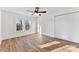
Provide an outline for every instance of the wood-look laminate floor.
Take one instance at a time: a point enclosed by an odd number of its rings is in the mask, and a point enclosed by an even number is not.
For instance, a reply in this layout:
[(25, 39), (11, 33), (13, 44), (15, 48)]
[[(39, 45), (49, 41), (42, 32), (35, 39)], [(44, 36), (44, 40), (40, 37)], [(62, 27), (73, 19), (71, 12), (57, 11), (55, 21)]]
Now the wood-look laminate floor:
[(3, 40), (0, 46), (0, 51), (3, 52), (75, 52), (79, 51), (79, 43), (75, 43), (60, 39), (47, 36), (43, 35), (36, 34), (33, 34), (25, 36), (9, 39), (5, 40)]

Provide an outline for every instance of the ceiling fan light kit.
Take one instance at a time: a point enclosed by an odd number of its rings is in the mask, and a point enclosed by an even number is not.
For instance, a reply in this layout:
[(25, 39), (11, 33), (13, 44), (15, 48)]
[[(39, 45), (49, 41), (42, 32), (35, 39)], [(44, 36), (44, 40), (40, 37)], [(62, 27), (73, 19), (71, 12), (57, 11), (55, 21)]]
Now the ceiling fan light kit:
[(33, 13), (31, 15), (41, 16), (41, 13), (46, 13), (46, 11), (42, 11), (38, 10), (41, 9), (39, 7), (35, 7), (35, 10), (34, 11), (28, 10), (26, 11), (31, 12)]

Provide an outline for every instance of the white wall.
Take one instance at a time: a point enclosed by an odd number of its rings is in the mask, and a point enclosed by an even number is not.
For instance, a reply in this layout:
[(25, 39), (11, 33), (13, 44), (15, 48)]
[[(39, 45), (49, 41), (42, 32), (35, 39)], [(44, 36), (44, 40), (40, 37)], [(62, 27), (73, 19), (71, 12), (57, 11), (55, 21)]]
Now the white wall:
[(42, 28), (42, 33), (47, 35), (54, 36), (54, 29), (55, 31), (54, 24), (54, 16), (62, 14), (71, 12), (76, 11), (78, 11), (79, 9), (79, 8), (69, 7), (44, 7), (40, 9), (45, 10), (43, 9), (47, 10), (47, 13), (43, 14), (41, 15), (43, 16), (38, 17), (38, 19), (39, 23)]
[[(36, 29), (35, 28), (35, 22), (36, 18), (34, 17), (28, 17), (28, 16), (17, 13), (4, 10), (1, 11), (2, 19), (1, 17), (2, 22), (1, 20), (1, 26), (2, 24), (1, 28), (2, 32), (1, 30), (2, 34), (1, 32), (2, 38), (2, 39), (6, 39), (15, 37), (20, 36), (27, 35), (28, 34), (35, 33)], [(31, 29), (28, 31), (24, 31), (18, 32), (20, 31), (16, 32), (16, 17), (19, 16), (23, 18), (28, 19), (30, 18), (32, 22)]]
[[(65, 13), (71, 13), (71, 12), (79, 11), (79, 8), (78, 7), (56, 7), (54, 8), (54, 7), (52, 8), (52, 7), (50, 8), (47, 7), (47, 8), (45, 7), (44, 9), (47, 9), (47, 13), (42, 15), (41, 17), (38, 18), (40, 24), (42, 28), (42, 33), (47, 34), (47, 35), (54, 36), (54, 37), (57, 37), (61, 39), (65, 39), (71, 41), (79, 43), (79, 31), (78, 30), (79, 29), (79, 23), (78, 22), (79, 22), (78, 18), (76, 20), (73, 21), (68, 19), (68, 20), (66, 18), (64, 20), (63, 19), (60, 21), (60, 20), (56, 20), (57, 25), (56, 26), (58, 27), (56, 29), (54, 24), (55, 23), (55, 19), (54, 18), (56, 15), (65, 14)], [(73, 19), (74, 18), (73, 16), (71, 17), (68, 17)], [(78, 14), (77, 17), (79, 16)], [(60, 27), (62, 27), (61, 29)], [(68, 28), (70, 28), (69, 30)], [(75, 23), (73, 24), (73, 23)], [(75, 24), (75, 26), (74, 25)], [(72, 23), (71, 23), (72, 22)], [(73, 24), (73, 25), (72, 24)], [(64, 26), (63, 26), (64, 25)], [(73, 26), (74, 26), (74, 27)], [(75, 28), (75, 29), (74, 29)], [(72, 30), (71, 30), (72, 29)], [(57, 33), (57, 34), (56, 33)], [(56, 34), (56, 35), (55, 34)]]
[(58, 16), (55, 17), (55, 35), (56, 37), (64, 39), (70, 41), (79, 43), (79, 12), (74, 12), (76, 13), (69, 14)]
[(53, 37), (54, 35), (54, 18), (51, 13), (50, 14), (48, 10), (47, 13), (43, 14), (42, 15), (38, 17), (38, 22), (40, 25), (42, 29), (41, 30), (42, 34), (49, 35)]
[[(19, 16), (17, 15), (21, 16), (25, 18), (29, 18), (29, 17), (23, 14), (21, 14), (9, 11), (2, 10), (2, 32), (1, 30), (2, 34), (2, 38), (5, 38), (3, 39), (8, 38), (19, 36), (28, 34), (34, 32), (36, 32), (35, 23), (36, 21), (34, 20), (37, 20), (37, 18), (33, 17), (30, 18), (33, 19), (32, 23), (33, 21), (32, 25), (33, 24), (31, 31), (30, 31), (16, 32), (15, 29), (15, 20), (13, 20), (17, 17), (15, 16)], [(54, 19), (55, 21), (54, 16), (62, 14), (71, 12), (76, 11), (78, 11), (79, 9), (79, 8), (76, 8), (72, 7), (74, 8), (69, 7), (65, 8), (66, 7), (54, 7), (56, 8), (50, 7), (52, 8), (45, 7), (44, 9), (48, 10), (47, 11), (47, 13), (46, 14), (42, 14), (42, 16), (38, 17), (38, 18), (38, 22), (42, 28), (41, 32), (42, 30), (42, 34), (53, 36), (55, 35), (56, 37), (55, 33), (55, 29), (54, 31), (55, 28), (54, 21)], [(65, 31), (67, 31), (69, 32), (69, 30), (67, 30), (66, 26), (64, 29), (59, 32), (63, 31), (63, 34), (65, 32), (65, 37), (63, 38), (67, 39), (69, 39), (66, 37), (71, 37), (67, 35), (69, 34)], [(63, 19), (61, 23), (58, 19), (57, 22), (60, 22), (62, 26), (62, 22), (64, 21)], [(68, 20), (67, 22), (71, 22), (71, 20)], [(72, 37), (72, 39), (72, 40), (76, 39), (73, 37)], [(66, 23), (66, 22), (65, 20), (65, 25)], [(76, 33), (73, 34), (76, 35)], [(59, 37), (62, 38), (64, 37)], [(57, 30), (59, 30), (58, 28)], [(70, 39), (71, 39), (71, 38), (69, 38)]]

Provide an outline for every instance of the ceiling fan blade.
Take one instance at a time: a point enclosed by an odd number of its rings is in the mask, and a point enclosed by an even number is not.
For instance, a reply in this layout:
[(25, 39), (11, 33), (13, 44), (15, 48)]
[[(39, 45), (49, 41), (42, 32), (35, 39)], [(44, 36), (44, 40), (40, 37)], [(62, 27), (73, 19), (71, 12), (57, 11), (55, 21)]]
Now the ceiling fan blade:
[(37, 13), (46, 13), (46, 11), (40, 11)]
[(28, 12), (33, 12), (31, 13), (35, 12), (30, 10), (25, 10)]

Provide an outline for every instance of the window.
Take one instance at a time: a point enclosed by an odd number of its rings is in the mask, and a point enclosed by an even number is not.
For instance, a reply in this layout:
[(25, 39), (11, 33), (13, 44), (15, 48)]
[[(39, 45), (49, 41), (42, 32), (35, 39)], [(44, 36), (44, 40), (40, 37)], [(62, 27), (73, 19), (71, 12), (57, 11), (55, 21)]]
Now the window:
[(30, 28), (30, 20), (25, 20), (25, 30), (29, 30)]
[(31, 28), (30, 29), (31, 24), (31, 20), (30, 19), (26, 19), (18, 17), (16, 19), (16, 31), (21, 31), (30, 30)]
[(17, 16), (16, 23), (16, 31), (21, 31), (22, 29), (22, 20), (18, 17)]

